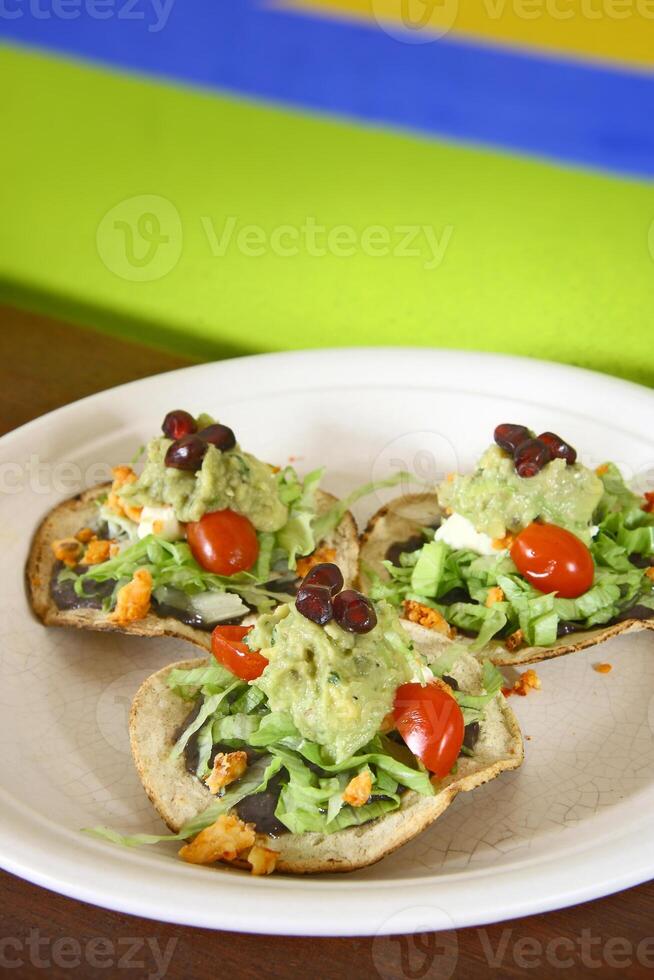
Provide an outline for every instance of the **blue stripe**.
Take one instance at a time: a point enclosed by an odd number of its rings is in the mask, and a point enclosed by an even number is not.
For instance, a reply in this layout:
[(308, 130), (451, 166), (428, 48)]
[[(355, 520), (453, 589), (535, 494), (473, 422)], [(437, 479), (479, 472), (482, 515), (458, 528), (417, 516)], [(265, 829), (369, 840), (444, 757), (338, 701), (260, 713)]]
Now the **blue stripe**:
[[(17, 42), (173, 80), (437, 136), (473, 142), (636, 176), (654, 176), (654, 73), (610, 68), (448, 39), (426, 44), (403, 44), (374, 25), (293, 15), (263, 8), (253, 0), (193, 0), (174, 0), (169, 18), (163, 27), (153, 5), (166, 0), (102, 0), (105, 6), (92, 7), (101, 0), (78, 0), (82, 12), (75, 20), (42, 15), (62, 0), (0, 0), (0, 34)], [(94, 19), (88, 9), (113, 13), (108, 19)], [(40, 18), (29, 12), (39, 4)], [(22, 15), (8, 20), (8, 10)]]

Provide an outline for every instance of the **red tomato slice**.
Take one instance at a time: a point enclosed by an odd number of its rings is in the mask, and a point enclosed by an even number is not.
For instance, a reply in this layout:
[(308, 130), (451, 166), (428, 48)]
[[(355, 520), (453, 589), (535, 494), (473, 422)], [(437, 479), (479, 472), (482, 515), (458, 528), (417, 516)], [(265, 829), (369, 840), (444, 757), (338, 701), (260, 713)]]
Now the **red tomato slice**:
[(464, 724), (463, 715), (457, 701), (434, 682), (423, 686), (417, 683), (409, 683), (399, 687), (396, 693), (393, 712), (397, 729), (407, 745), (429, 770), (442, 778), (450, 772), (459, 755), (464, 737)]
[(522, 576), (542, 593), (556, 592), (561, 598), (575, 598), (583, 594), (592, 586), (594, 577), (594, 563), (590, 551), (578, 537), (565, 529), (553, 524), (532, 523), (517, 535), (510, 552), (512, 559)]
[(193, 555), (197, 562), (205, 569), (216, 574), (228, 576), (251, 568), (256, 561), (259, 549), (257, 535), (254, 527), (248, 518), (229, 509), (206, 513), (199, 522), (191, 522), (186, 525), (187, 539)]
[(260, 653), (250, 650), (242, 640), (253, 627), (227, 626), (217, 625), (212, 632), (212, 651), (217, 661), (241, 679), (249, 681), (255, 679), (261, 674), (269, 662)]

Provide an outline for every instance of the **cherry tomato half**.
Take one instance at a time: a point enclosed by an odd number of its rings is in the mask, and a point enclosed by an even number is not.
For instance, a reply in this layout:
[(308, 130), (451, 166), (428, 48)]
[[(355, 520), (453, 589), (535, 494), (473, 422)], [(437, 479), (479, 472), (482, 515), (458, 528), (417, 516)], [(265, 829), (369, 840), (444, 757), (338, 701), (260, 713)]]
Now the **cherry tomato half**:
[(227, 626), (217, 625), (212, 632), (212, 651), (217, 661), (241, 679), (249, 681), (254, 679), (261, 675), (268, 663), (267, 659), (257, 652), (250, 650), (242, 640), (253, 627)]
[(461, 710), (456, 701), (439, 686), (433, 683), (422, 686), (417, 683), (409, 683), (399, 687), (396, 693), (393, 712), (397, 729), (407, 745), (429, 770), (442, 778), (450, 772), (459, 755), (464, 737), (464, 722)]
[(188, 523), (186, 527), (187, 539), (195, 560), (205, 569), (218, 575), (230, 575), (250, 569), (256, 561), (259, 548), (255, 529), (247, 517), (229, 509), (225, 509), (204, 514), (200, 521)]
[(556, 592), (561, 598), (575, 598), (583, 594), (592, 586), (594, 575), (594, 562), (589, 549), (576, 535), (556, 525), (532, 523), (517, 535), (510, 552), (512, 560), (525, 579), (542, 593)]

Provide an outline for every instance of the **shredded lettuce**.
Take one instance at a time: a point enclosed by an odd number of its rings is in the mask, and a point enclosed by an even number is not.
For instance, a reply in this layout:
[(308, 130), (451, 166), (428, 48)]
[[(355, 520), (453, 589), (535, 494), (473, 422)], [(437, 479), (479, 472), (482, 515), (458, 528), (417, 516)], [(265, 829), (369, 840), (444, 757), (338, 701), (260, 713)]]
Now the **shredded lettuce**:
[(221, 576), (205, 571), (194, 559), (188, 544), (182, 541), (170, 542), (155, 535), (149, 535), (125, 548), (116, 556), (103, 563), (92, 566), (76, 579), (75, 590), (78, 595), (83, 595), (86, 581), (104, 582), (110, 580), (117, 582), (114, 592), (133, 577), (135, 570), (146, 567), (152, 575), (154, 591), (165, 586), (170, 586), (192, 596), (209, 591), (232, 592), (241, 596), (244, 601), (262, 611), (271, 608), (278, 602), (289, 597), (269, 590), (259, 584), (254, 574), (247, 572), (242, 572), (232, 576)]
[(440, 583), (444, 572), (448, 548), (442, 541), (433, 541), (424, 545), (418, 553), (419, 556), (412, 570), (410, 582), (412, 591), (428, 597), (434, 597), (438, 595)]
[[(464, 550), (454, 550), (442, 542), (428, 541), (418, 551), (400, 555), (398, 566), (383, 562), (389, 577), (383, 579), (367, 566), (364, 571), (371, 582), (370, 593), (373, 599), (385, 599), (398, 608), (408, 598), (440, 611), (448, 623), (475, 637), (471, 645), (472, 652), (481, 652), (492, 639), (501, 639), (520, 627), (528, 645), (548, 647), (556, 643), (561, 622), (569, 622), (582, 629), (608, 623), (636, 604), (647, 604), (654, 593), (654, 583), (630, 559), (631, 555), (654, 556), (654, 515), (642, 510), (643, 499), (627, 487), (617, 467), (609, 463), (602, 475), (604, 493), (593, 519), (597, 522), (597, 532), (591, 540), (590, 549), (596, 566), (593, 584), (587, 592), (573, 600), (539, 592), (523, 578), (507, 554), (483, 556)], [(470, 600), (447, 602), (447, 594), (454, 589), (463, 590)], [(491, 590), (498, 586), (504, 591), (503, 600), (486, 605)]]
[[(234, 675), (216, 661), (212, 659), (205, 664), (197, 668), (187, 669), (174, 668), (169, 673), (166, 682), (168, 687), (176, 694), (186, 700), (192, 700), (200, 693), (209, 695), (219, 693), (234, 683), (235, 679)], [(248, 687), (244, 684), (244, 688)]]
[(316, 540), (320, 541), (333, 531), (340, 522), (346, 512), (360, 499), (379, 490), (392, 487), (404, 482), (417, 482), (411, 474), (400, 471), (391, 477), (382, 480), (369, 482), (359, 487), (337, 502), (315, 520), (313, 527)]

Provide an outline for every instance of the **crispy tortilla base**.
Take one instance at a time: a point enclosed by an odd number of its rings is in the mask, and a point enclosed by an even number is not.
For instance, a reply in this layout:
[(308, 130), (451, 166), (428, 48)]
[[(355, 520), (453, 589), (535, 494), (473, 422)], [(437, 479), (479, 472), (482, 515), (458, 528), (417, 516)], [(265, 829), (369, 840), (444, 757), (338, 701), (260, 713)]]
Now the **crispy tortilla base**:
[[(51, 545), (55, 540), (72, 536), (82, 528), (95, 522), (97, 515), (97, 499), (109, 491), (110, 483), (92, 488), (60, 504), (47, 514), (34, 535), (26, 567), (26, 580), (28, 597), (34, 613), (46, 625), (105, 631), (114, 631), (148, 637), (169, 636), (186, 640), (207, 651), (211, 650), (211, 634), (184, 624), (172, 617), (160, 617), (152, 613), (125, 626), (118, 626), (111, 621), (108, 615), (99, 610), (89, 609), (59, 610), (51, 597), (50, 586), (55, 560)], [(353, 516), (348, 511), (332, 534), (321, 544), (336, 549), (336, 559), (347, 583), (353, 583), (357, 573), (358, 547), (357, 528)], [(317, 499), (319, 513), (326, 510), (337, 500), (330, 494), (318, 490)]]
[[(468, 791), (521, 764), (524, 753), (521, 732), (513, 713), (501, 696), (487, 723), (481, 758), (460, 757), (456, 775), (446, 777), (435, 797), (424, 797), (412, 792), (404, 793), (400, 809), (362, 826), (350, 828), (328, 836), (316, 833), (285, 834), (270, 840), (269, 845), (280, 853), (275, 870), (293, 874), (307, 874), (350, 871), (373, 864), (416, 836), (443, 813), (458, 793)], [(129, 726), (132, 751), (136, 767), (148, 797), (168, 827), (175, 833), (191, 818), (203, 811), (212, 799), (203, 784), (186, 770), (183, 757), (171, 758), (171, 750), (177, 730), (189, 713), (189, 704), (171, 692), (166, 683), (169, 672), (175, 668), (188, 669), (202, 665), (203, 659), (198, 659), (167, 666), (147, 679), (136, 694), (131, 709)], [(431, 632), (414, 626), (411, 633), (427, 655), (438, 652)]]
[[(367, 564), (383, 577), (388, 577), (382, 563), (388, 549), (395, 542), (406, 540), (443, 513), (436, 494), (407, 495), (394, 500), (373, 515), (361, 537), (360, 554), (360, 584), (364, 589), (367, 583), (364, 569)], [(609, 626), (602, 626), (562, 637), (550, 647), (522, 647), (512, 652), (508, 650), (501, 641), (491, 641), (483, 654), (498, 666), (515, 666), (531, 664), (588, 648), (625, 633), (654, 629), (654, 617), (646, 620), (633, 619)]]

